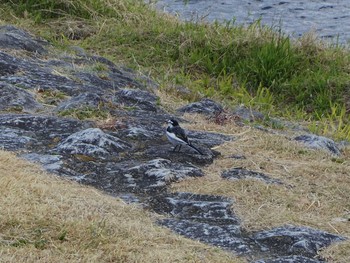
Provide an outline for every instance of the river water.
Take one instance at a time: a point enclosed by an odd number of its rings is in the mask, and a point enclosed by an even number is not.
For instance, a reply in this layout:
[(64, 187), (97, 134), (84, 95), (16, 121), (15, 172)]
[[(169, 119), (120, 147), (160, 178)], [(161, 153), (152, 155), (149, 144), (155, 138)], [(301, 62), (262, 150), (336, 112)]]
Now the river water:
[(189, 21), (196, 21), (201, 20), (211, 22), (216, 20), (220, 22), (234, 19), (236, 24), (243, 24), (248, 25), (257, 20), (261, 19), (262, 24), (273, 26), (294, 37), (298, 37), (307, 32), (313, 32), (323, 39), (327, 39), (333, 43), (350, 44), (350, 0), (310, 0), (306, 1), (290, 0), (283, 1), (265, 0), (250, 0), (246, 1), (234, 0), (222, 0), (218, 1), (204, 0), (158, 0), (155, 5), (159, 9), (178, 16), (182, 19)]

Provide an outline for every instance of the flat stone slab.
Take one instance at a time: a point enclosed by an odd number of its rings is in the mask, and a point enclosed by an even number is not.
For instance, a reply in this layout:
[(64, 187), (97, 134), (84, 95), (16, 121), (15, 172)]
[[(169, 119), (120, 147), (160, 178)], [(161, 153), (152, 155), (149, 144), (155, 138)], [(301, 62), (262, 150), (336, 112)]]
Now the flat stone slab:
[(219, 196), (207, 195), (202, 195), (190, 193), (175, 193), (171, 194), (152, 196), (148, 202), (152, 209), (158, 213), (167, 214), (178, 219), (186, 219), (203, 222), (221, 224), (234, 224), (238, 226), (237, 229), (239, 233), (239, 228), (240, 220), (231, 210), (232, 203), (231, 199)]
[(332, 244), (332, 243), (346, 240), (344, 237), (307, 227), (301, 226), (286, 225), (286, 226), (279, 227), (268, 230), (262, 231), (256, 233), (251, 237), (259, 243), (263, 252), (266, 248), (270, 253), (278, 255), (298, 255), (312, 258), (316, 256), (318, 251), (322, 248), (326, 247)]
[(164, 219), (159, 221), (158, 223), (171, 229), (177, 233), (189, 238), (197, 240), (209, 244), (234, 251), (237, 255), (248, 254), (251, 252), (250, 248), (247, 244), (242, 238), (240, 234), (239, 228), (235, 225), (220, 225), (204, 223), (188, 220), (174, 219)]
[(282, 184), (282, 183), (279, 179), (275, 179), (271, 178), (263, 173), (253, 171), (243, 168), (234, 168), (229, 170), (222, 172), (221, 177), (230, 180), (236, 180), (251, 179), (255, 179), (260, 180), (268, 184)]
[(100, 169), (99, 175), (90, 179), (94, 181), (92, 185), (105, 185), (107, 190), (114, 192), (114, 191), (134, 193), (142, 194), (152, 192), (157, 192), (164, 191), (168, 185), (174, 182), (182, 180), (188, 177), (199, 177), (204, 175), (201, 169), (189, 164), (176, 163), (166, 159), (158, 158), (143, 162), (134, 160), (118, 162), (118, 163), (109, 162), (105, 164), (103, 173)]

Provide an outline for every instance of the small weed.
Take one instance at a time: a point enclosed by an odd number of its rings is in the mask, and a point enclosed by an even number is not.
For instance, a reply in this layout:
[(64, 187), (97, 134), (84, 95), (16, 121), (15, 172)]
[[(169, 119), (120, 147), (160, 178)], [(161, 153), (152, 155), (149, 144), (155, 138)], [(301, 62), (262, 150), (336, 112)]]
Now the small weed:
[(93, 70), (96, 71), (100, 72), (103, 71), (107, 71), (108, 69), (107, 65), (106, 65), (102, 63), (97, 63), (93, 66)]
[(64, 230), (59, 234), (58, 239), (58, 240), (63, 241), (67, 241), (66, 235), (67, 237), (67, 232), (68, 231)]
[(38, 101), (44, 104), (51, 105), (57, 105), (68, 97), (64, 92), (58, 90), (52, 89), (45, 89), (47, 90), (38, 89), (36, 93)]
[(7, 109), (8, 112), (19, 113), (23, 112), (23, 107), (21, 106), (13, 106)]
[(337, 163), (342, 164), (346, 162), (344, 159), (340, 158), (332, 158), (331, 161)]
[(45, 249), (48, 242), (46, 239), (38, 239), (40, 240), (36, 240), (34, 243), (34, 247), (38, 249)]
[(11, 246), (17, 247), (21, 247), (26, 245), (30, 243), (27, 239), (24, 238), (20, 238), (18, 239), (12, 243), (11, 242)]
[(72, 117), (80, 120), (91, 119), (104, 119), (108, 118), (109, 114), (108, 111), (97, 108), (87, 107), (83, 107), (81, 108), (73, 109), (69, 109), (61, 111), (58, 115), (64, 117)]
[(308, 151), (306, 150), (298, 150), (298, 154), (303, 155), (308, 154)]

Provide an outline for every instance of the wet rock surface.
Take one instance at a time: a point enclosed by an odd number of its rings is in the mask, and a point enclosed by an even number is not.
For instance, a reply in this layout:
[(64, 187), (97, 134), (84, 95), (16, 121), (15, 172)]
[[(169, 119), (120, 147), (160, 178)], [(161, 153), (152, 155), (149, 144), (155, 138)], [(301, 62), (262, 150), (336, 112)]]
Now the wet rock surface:
[[(220, 154), (211, 148), (236, 138), (227, 135), (198, 131), (187, 131), (192, 143), (202, 151), (203, 155), (198, 154), (189, 147), (182, 147), (181, 152), (173, 152), (173, 146), (166, 140), (164, 122), (171, 117), (178, 117), (169, 114), (160, 106), (157, 96), (146, 86), (138, 82), (134, 72), (119, 67), (106, 59), (87, 55), (51, 55), (49, 44), (14, 27), (0, 27), (0, 47), (6, 47), (0, 53), (0, 94), (2, 94), (0, 120), (0, 146), (5, 149), (15, 151), (22, 157), (30, 161), (40, 163), (46, 170), (82, 183), (94, 186), (131, 203), (137, 202), (148, 209), (166, 216), (159, 223), (184, 236), (227, 249), (258, 262), (291, 262), (295, 259), (305, 262), (318, 262), (313, 259), (320, 249), (342, 239), (338, 236), (301, 226), (283, 226), (278, 228), (250, 233), (241, 228), (241, 219), (234, 213), (235, 201), (220, 196), (202, 195), (190, 193), (169, 193), (168, 188), (171, 183), (193, 177), (205, 177), (204, 167), (214, 161)], [(102, 114), (114, 117), (111, 121), (103, 123), (60, 116), (60, 112), (87, 109), (93, 109), (93, 114)], [(223, 177), (230, 180), (234, 178), (254, 178), (266, 183), (280, 184), (279, 181), (257, 172), (242, 169), (223, 172)], [(207, 100), (199, 102), (205, 114), (211, 114), (222, 108)], [(21, 52), (10, 53), (11, 49), (21, 50), (31, 53), (21, 56)], [(13, 38), (14, 46), (9, 45)], [(206, 109), (207, 104), (213, 105)], [(97, 68), (96, 72), (90, 69)]]

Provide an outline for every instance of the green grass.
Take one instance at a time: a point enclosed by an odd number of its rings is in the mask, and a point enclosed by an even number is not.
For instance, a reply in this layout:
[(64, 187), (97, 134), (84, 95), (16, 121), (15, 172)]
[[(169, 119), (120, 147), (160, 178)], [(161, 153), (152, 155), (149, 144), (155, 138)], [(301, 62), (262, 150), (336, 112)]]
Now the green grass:
[(109, 117), (109, 112), (105, 110), (99, 108), (95, 108), (87, 106), (84, 107), (71, 109), (64, 110), (58, 113), (58, 115), (64, 117), (72, 117), (80, 120), (91, 119), (97, 119), (101, 120), (105, 119)]
[[(98, 0), (78, 1), (64, 0), (58, 1), (43, 0), (39, 1), (12, 1), (12, 5), (5, 1), (0, 1), (7, 11), (0, 14), (10, 22), (14, 22), (11, 14), (32, 22), (31, 30), (35, 30), (57, 45), (78, 45), (127, 66), (146, 73), (168, 89), (175, 85), (187, 86), (192, 92), (186, 99), (194, 100), (204, 96), (225, 100), (229, 104), (241, 103), (269, 114), (284, 116), (292, 116), (298, 114), (308, 120), (321, 122), (325, 125), (332, 124), (336, 117), (338, 125), (335, 129), (336, 137), (350, 139), (348, 133), (343, 131), (349, 129), (349, 116), (337, 111), (335, 116), (331, 105), (337, 105), (349, 113), (350, 61), (350, 53), (348, 47), (326, 45), (307, 35), (297, 40), (293, 40), (279, 32), (261, 25), (259, 20), (248, 28), (231, 23), (221, 24), (207, 24), (182, 22), (151, 9), (140, 0)], [(83, 37), (74, 41), (69, 38), (76, 32), (77, 36), (81, 24), (85, 25)], [(65, 25), (69, 23), (71, 29), (68, 34)], [(322, 128), (316, 131), (322, 133)]]

